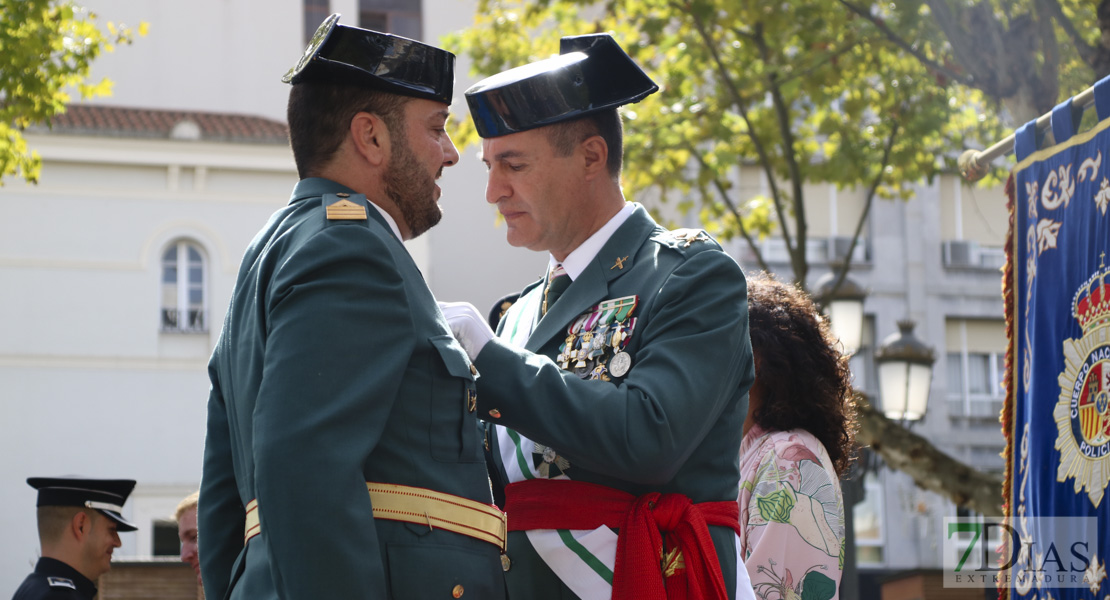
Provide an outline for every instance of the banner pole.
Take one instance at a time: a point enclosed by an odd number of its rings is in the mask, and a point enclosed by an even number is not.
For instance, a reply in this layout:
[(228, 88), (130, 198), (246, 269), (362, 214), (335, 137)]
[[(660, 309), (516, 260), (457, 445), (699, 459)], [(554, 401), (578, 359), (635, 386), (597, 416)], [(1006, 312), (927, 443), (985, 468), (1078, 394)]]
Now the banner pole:
[[(990, 162), (999, 157), (1012, 153), (1015, 134), (1011, 133), (1010, 135), (986, 149), (981, 151), (970, 149), (965, 151), (958, 159), (958, 169), (966, 181), (973, 182), (982, 178), (988, 172)], [(1094, 102), (1094, 86), (1091, 87), (1073, 97), (1073, 108), (1082, 112)], [(1051, 111), (1037, 118), (1035, 126), (1038, 131), (1048, 129), (1051, 119)]]

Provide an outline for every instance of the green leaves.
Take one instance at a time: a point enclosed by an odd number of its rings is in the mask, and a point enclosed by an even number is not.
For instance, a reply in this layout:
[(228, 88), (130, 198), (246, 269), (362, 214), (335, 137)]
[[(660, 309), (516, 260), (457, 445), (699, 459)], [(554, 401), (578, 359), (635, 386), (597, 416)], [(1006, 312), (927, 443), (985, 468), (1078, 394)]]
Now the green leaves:
[[(662, 88), (640, 103), (625, 107), (625, 183), (627, 195), (689, 204), (702, 203), (719, 222), (709, 227), (725, 237), (747, 230), (757, 237), (783, 229), (804, 231), (805, 188), (812, 184), (834, 184), (841, 188), (870, 189), (877, 180), (876, 195), (883, 198), (907, 198), (913, 183), (954, 167), (959, 152), (970, 143), (998, 139), (1003, 130), (983, 95), (937, 76), (892, 42), (870, 22), (836, 2), (814, 0), (768, 3), (751, 0), (611, 0), (597, 3), (584, 0), (480, 0), (473, 26), (443, 39), (443, 45), (471, 58), (475, 74), (488, 75), (557, 53), (559, 36), (608, 31)], [(754, 199), (732, 186), (742, 165), (756, 165), (771, 182), (767, 198)], [(939, 41), (919, 35), (924, 7), (918, 2), (889, 26), (920, 37), (920, 51), (937, 57)], [(461, 144), (476, 140), (465, 128), (455, 134)], [(805, 265), (798, 264), (794, 273), (804, 275)]]
[[(107, 23), (108, 33), (103, 33), (95, 23), (96, 16), (85, 9), (66, 1), (50, 0), (0, 0), (0, 51), (6, 63), (0, 74), (0, 185), (5, 177), (13, 175), (35, 183), (41, 164), (39, 156), (28, 148), (21, 132), (32, 123), (50, 123), (52, 117), (63, 112), (74, 90), (82, 98), (110, 95), (111, 81), (88, 82), (90, 64), (104, 51), (112, 51), (115, 44), (131, 44), (135, 32), (129, 28)], [(146, 35), (147, 24), (143, 23), (138, 26), (138, 35)]]

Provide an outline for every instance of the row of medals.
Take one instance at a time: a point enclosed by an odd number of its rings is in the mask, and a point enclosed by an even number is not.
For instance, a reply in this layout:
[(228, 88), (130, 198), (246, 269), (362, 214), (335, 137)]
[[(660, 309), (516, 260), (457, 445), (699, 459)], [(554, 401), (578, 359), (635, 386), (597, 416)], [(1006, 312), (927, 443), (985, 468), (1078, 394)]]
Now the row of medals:
[[(629, 372), (632, 363), (630, 355), (624, 351), (632, 337), (637, 319), (631, 317), (638, 300), (637, 295), (604, 301), (596, 307), (584, 313), (569, 324), (567, 331), (567, 336), (556, 361), (562, 369), (572, 370), (583, 379), (610, 381), (610, 377), (623, 377)], [(612, 355), (606, 360), (607, 353)]]
[[(631, 317), (637, 303), (637, 295), (605, 301), (577, 318), (568, 326), (566, 339), (555, 360), (563, 370), (571, 370), (582, 379), (610, 381), (610, 375), (621, 378), (629, 372), (632, 362), (630, 355), (624, 351), (631, 339), (638, 319)], [(539, 475), (546, 478), (565, 473), (570, 467), (570, 462), (553, 448), (534, 442), (535, 464)], [(606, 354), (612, 354), (607, 361)]]

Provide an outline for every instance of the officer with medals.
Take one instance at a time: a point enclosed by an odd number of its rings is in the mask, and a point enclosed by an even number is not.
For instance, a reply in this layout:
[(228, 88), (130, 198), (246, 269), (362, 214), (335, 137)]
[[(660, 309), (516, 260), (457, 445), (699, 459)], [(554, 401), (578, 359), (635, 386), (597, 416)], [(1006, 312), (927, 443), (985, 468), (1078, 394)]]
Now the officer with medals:
[(495, 338), (481, 315), (466, 303), (443, 305), (452, 329), (482, 374), (478, 386), (478, 413), (492, 424), (497, 476), (504, 479), (510, 543), (504, 566), (510, 598), (752, 598), (753, 593), (738, 551), (738, 452), (754, 370), (747, 323), (746, 282), (739, 266), (702, 230), (669, 231), (657, 225), (641, 205), (625, 201), (621, 189), (622, 128), (617, 106), (641, 100), (658, 88), (608, 34), (563, 37), (560, 55), (487, 78), (465, 92), (482, 144), (482, 156), (489, 169), (486, 198), (506, 218), (508, 243), (550, 253), (549, 272), (526, 289), (500, 320)]
[(113, 551), (122, 545), (118, 533), (138, 529), (122, 516), (122, 507), (135, 485), (136, 481), (75, 478), (28, 478), (27, 483), (37, 490), (37, 523), (41, 547), (41, 556), (33, 571), (16, 591), (12, 600), (90, 600), (97, 595), (96, 582), (100, 575), (109, 571)]
[(484, 458), (483, 427), (476, 417), (476, 371), (455, 339), (404, 242), (426, 231), (440, 220), (438, 176), (459, 157), (444, 128), (452, 96), (454, 57), (450, 52), (400, 37), (338, 24), (334, 14), (320, 26), (301, 60), (283, 79), (292, 85), (288, 107), (291, 144), (300, 177), (288, 205), (276, 212), (246, 250), (223, 328), (209, 365), (211, 385), (198, 518), (199, 555), (206, 597), (260, 600), (276, 598), (503, 598), (504, 586), (499, 556), (505, 545), (505, 517), (493, 504)]

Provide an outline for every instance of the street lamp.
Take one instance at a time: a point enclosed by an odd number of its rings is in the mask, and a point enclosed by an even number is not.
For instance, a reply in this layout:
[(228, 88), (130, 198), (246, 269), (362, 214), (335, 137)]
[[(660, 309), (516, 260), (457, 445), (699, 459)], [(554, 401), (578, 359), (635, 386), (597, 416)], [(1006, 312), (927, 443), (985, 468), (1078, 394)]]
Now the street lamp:
[(935, 358), (933, 350), (913, 335), (915, 323), (909, 319), (898, 321), (899, 332), (886, 338), (876, 352), (874, 360), (878, 366), (878, 370), (883, 412), (890, 419), (905, 421), (917, 421), (924, 416), (927, 405), (933, 365)]
[(814, 294), (829, 320), (830, 329), (833, 335), (839, 339), (845, 354), (850, 356), (856, 352), (861, 345), (863, 324), (863, 303), (867, 294), (863, 287), (846, 274), (838, 289), (833, 289), (836, 279), (835, 271), (831, 271), (817, 280), (814, 286)]

